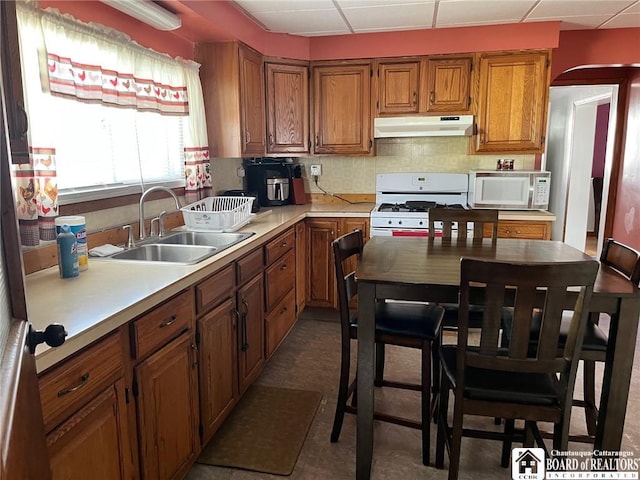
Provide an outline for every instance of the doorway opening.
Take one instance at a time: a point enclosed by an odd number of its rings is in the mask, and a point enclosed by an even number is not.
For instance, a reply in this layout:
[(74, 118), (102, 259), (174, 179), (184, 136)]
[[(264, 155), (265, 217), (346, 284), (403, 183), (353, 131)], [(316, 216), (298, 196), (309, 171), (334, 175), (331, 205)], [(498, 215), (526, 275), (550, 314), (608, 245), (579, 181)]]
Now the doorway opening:
[(552, 231), (552, 239), (563, 241), (595, 257), (599, 255), (604, 241), (605, 221), (613, 158), (617, 111), (618, 85), (590, 85), (586, 86), (571, 86), (551, 87), (547, 143), (546, 153), (543, 157), (543, 168), (551, 172), (550, 210), (557, 216)]

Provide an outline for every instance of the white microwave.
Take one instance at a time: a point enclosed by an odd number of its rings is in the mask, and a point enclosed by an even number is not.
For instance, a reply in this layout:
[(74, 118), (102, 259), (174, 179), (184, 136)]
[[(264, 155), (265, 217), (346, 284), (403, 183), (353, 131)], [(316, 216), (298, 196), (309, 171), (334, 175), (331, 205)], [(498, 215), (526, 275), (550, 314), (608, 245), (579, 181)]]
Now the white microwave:
[(510, 171), (473, 170), (469, 172), (468, 205), (473, 208), (490, 208), (510, 210), (548, 210), (550, 186), (550, 172), (538, 171)]

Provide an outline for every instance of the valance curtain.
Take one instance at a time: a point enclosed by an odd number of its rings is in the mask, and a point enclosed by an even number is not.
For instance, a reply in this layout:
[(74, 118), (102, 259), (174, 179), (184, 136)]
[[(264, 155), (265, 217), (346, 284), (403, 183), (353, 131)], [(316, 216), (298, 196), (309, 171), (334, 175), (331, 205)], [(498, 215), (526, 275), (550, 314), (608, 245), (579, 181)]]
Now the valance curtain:
[[(184, 134), (185, 187), (190, 198), (199, 198), (211, 194), (211, 182), (208, 145), (204, 108), (197, 63), (188, 60), (176, 59), (140, 46), (124, 34), (98, 24), (86, 24), (51, 9), (41, 10), (32, 3), (17, 2), (17, 12), (25, 102), (29, 120), (30, 164), (14, 166), (14, 179), (22, 243), (26, 245), (37, 245), (40, 240), (55, 240), (54, 220), (58, 213), (56, 162), (64, 162), (64, 158), (56, 158), (56, 135), (51, 122), (60, 121), (51, 103), (52, 95), (61, 96), (72, 101), (90, 102), (145, 111), (154, 111), (164, 115), (177, 115), (188, 116), (187, 128)], [(90, 155), (87, 155), (87, 169), (91, 168)], [(140, 183), (144, 189), (145, 178), (140, 178)]]

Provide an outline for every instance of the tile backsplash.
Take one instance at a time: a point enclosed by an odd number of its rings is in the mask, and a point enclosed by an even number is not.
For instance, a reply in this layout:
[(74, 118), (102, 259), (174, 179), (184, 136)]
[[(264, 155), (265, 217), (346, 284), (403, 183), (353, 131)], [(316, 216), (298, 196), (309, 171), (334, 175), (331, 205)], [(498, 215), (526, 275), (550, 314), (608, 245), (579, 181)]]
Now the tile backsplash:
[[(351, 157), (329, 156), (299, 157), (294, 161), (302, 165), (305, 179), (305, 188), (308, 193), (322, 193), (309, 179), (310, 164), (322, 164), (322, 175), (319, 179), (319, 186), (332, 193), (374, 193), (376, 174), (394, 172), (455, 172), (466, 173), (473, 169), (495, 169), (497, 159), (502, 158), (514, 159), (514, 170), (530, 170), (535, 168), (535, 155), (471, 155), (467, 154), (468, 137), (427, 137), (423, 138), (397, 138), (376, 140), (376, 157)], [(235, 158), (217, 158), (212, 161), (212, 172), (215, 192), (243, 188), (243, 178), (237, 176), (237, 169), (242, 166), (242, 160)]]

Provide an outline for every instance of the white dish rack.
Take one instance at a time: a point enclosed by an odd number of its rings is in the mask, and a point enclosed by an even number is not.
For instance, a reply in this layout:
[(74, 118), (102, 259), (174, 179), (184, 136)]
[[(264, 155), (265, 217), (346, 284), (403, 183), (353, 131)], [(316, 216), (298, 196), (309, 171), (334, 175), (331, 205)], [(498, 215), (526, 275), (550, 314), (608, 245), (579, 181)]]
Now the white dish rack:
[(255, 215), (251, 213), (252, 204), (255, 198), (253, 197), (214, 196), (205, 198), (181, 208), (186, 229), (194, 231), (232, 232), (237, 230), (248, 223)]

